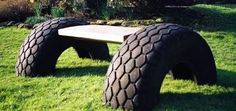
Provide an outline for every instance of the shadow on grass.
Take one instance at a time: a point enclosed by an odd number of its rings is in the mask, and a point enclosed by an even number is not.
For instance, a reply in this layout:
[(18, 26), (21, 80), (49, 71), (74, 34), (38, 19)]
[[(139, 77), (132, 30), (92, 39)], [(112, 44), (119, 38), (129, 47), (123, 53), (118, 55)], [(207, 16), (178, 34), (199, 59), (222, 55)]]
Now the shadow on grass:
[(82, 67), (66, 68), (57, 68), (55, 72), (55, 73), (50, 74), (55, 77), (78, 77), (88, 75), (103, 76), (105, 76), (108, 66), (109, 65), (106, 65), (102, 66), (86, 66)]
[(198, 110), (205, 111), (236, 111), (236, 106), (235, 108), (236, 100), (236, 72), (232, 72), (224, 70), (218, 69), (218, 81), (217, 86), (221, 86), (227, 88), (231, 88), (235, 89), (233, 91), (217, 92), (214, 94), (193, 93), (174, 93), (168, 92), (161, 94), (160, 101), (160, 103), (156, 106), (155, 111), (169, 110), (182, 111), (190, 111), (188, 110), (195, 111), (200, 111)]
[(155, 111), (169, 110), (180, 111), (235, 111), (236, 109), (235, 105), (236, 101), (236, 94), (235, 92), (216, 94), (210, 95), (206, 95), (198, 93), (185, 93), (181, 94), (177, 93), (172, 93), (168, 92), (168, 93), (161, 94), (160, 103), (156, 107), (154, 110)]
[[(73, 76), (78, 77), (86, 75), (92, 75), (101, 76), (105, 76), (106, 72), (108, 68), (108, 65), (105, 65), (101, 66), (88, 66), (80, 67), (66, 68), (57, 68), (55, 72), (55, 73), (50, 74), (55, 77), (69, 77)], [(225, 70), (219, 69), (217, 70), (218, 74), (218, 81), (217, 85), (225, 87), (234, 87), (236, 90), (236, 72), (227, 71)]]
[(234, 32), (236, 31), (235, 26), (236, 28), (236, 9), (235, 11), (236, 5), (197, 5), (192, 7), (191, 7), (184, 10), (179, 10), (173, 9), (175, 10), (164, 11), (163, 15), (164, 17), (164, 21), (166, 22), (170, 22), (179, 24), (191, 27), (198, 30), (209, 31), (209, 32), (216, 31)]
[(236, 89), (236, 72), (227, 71), (227, 70), (218, 69), (217, 71), (218, 73), (218, 81), (217, 85), (219, 85), (225, 87), (232, 87)]
[[(231, 88), (235, 89), (231, 91), (215, 92), (207, 94), (207, 92), (201, 93), (202, 92), (192, 93), (175, 93), (169, 92), (161, 94), (160, 99), (160, 103), (156, 106), (155, 111), (165, 110), (186, 111), (184, 110), (190, 111), (188, 110), (195, 111), (200, 111), (198, 110), (205, 111), (231, 111), (236, 110), (235, 103), (236, 105), (236, 72), (227, 71), (225, 70), (219, 69), (217, 70), (218, 74), (218, 83), (215, 85), (222, 87), (227, 88)], [(105, 76), (106, 71), (108, 67), (107, 65), (103, 66), (87, 66), (83, 67), (67, 68), (58, 68), (54, 74), (53, 76), (56, 77), (79, 77), (87, 75), (98, 76)]]
[(216, 5), (212, 6), (204, 7), (202, 6), (193, 8), (197, 11), (199, 11), (204, 15), (205, 15), (203, 19), (202, 19), (200, 23), (202, 25), (199, 28), (199, 29), (207, 31), (220, 31), (231, 32), (235, 32), (236, 21), (236, 11), (234, 10), (236, 6), (236, 5)]

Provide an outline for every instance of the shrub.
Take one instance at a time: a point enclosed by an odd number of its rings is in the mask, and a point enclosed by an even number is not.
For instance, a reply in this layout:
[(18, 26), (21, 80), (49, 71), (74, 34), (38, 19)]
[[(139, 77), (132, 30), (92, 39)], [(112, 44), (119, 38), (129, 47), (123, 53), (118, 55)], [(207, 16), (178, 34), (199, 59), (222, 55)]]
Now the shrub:
[(4, 1), (0, 1), (0, 22), (5, 21), (11, 21), (9, 20), (18, 21), (24, 21), (28, 16), (32, 16), (33, 14), (33, 8), (32, 4), (27, 1), (29, 0), (6, 0)]
[(59, 1), (54, 3), (53, 2), (54, 6), (59, 7), (63, 9), (68, 12), (74, 12), (79, 10), (80, 11), (85, 7), (85, 3), (84, 0), (63, 0)]
[(25, 22), (25, 23), (30, 24), (35, 24), (43, 22), (47, 20), (47, 18), (34, 16), (32, 17), (28, 17)]
[(93, 10), (97, 12), (100, 12), (102, 8), (103, 9), (106, 6), (107, 0), (53, 0), (55, 1), (51, 0), (51, 6), (55, 6), (54, 7), (56, 6), (61, 8), (65, 10), (63, 11), (70, 12), (82, 11), (86, 8), (92, 9)]
[(34, 5), (34, 12), (35, 16), (40, 17), (42, 14), (42, 4), (40, 2), (36, 2)]
[(105, 20), (109, 20), (111, 17), (111, 12), (110, 12), (106, 10), (102, 10), (100, 16), (101, 18)]
[(142, 13), (157, 13), (166, 6), (168, 5), (175, 6), (184, 6), (197, 4), (202, 3), (211, 3), (209, 4), (218, 3), (235, 3), (236, 1), (234, 0), (109, 0), (107, 5), (118, 8), (123, 7), (131, 7), (135, 10)]
[(56, 7), (52, 7), (51, 11), (51, 15), (54, 17), (64, 17), (64, 10), (62, 8)]

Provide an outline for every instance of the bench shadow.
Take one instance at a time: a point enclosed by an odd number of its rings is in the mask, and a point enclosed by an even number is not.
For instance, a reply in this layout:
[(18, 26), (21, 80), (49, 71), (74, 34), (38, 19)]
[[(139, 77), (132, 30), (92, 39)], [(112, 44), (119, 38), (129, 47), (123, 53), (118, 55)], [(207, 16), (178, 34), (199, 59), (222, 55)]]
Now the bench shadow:
[(78, 77), (88, 75), (101, 76), (105, 76), (108, 66), (109, 65), (106, 65), (102, 66), (89, 66), (79, 67), (81, 66), (70, 68), (57, 68), (55, 72), (50, 74), (51, 76), (56, 77)]
[(216, 85), (217, 86), (227, 89), (228, 90), (216, 92), (218, 91), (213, 92), (214, 94), (209, 93), (209, 95), (207, 92), (203, 93), (178, 93), (166, 92), (161, 94), (160, 99), (160, 103), (155, 107), (154, 111), (170, 110), (181, 111), (190, 111), (188, 110), (195, 111), (199, 111), (199, 109), (202, 111), (236, 111), (236, 106), (235, 108), (236, 100), (236, 72), (227, 71), (225, 70), (219, 69), (217, 70), (218, 74), (218, 81)]
[[(108, 68), (108, 65), (104, 65), (102, 66), (82, 66), (84, 67), (79, 66), (71, 68), (57, 68), (55, 72), (50, 74), (51, 76), (58, 77), (69, 77), (73, 76), (78, 77), (86, 75), (90, 75), (103, 76), (105, 75)], [(217, 69), (218, 76), (218, 80), (217, 85), (225, 87), (234, 87), (236, 90), (236, 72), (226, 71), (228, 70)]]

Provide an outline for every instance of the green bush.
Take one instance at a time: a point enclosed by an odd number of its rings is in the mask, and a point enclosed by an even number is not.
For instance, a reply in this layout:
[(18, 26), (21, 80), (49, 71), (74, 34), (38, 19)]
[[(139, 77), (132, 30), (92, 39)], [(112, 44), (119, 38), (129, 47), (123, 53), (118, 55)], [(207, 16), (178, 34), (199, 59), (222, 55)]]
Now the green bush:
[(107, 0), (53, 0), (55, 1), (51, 0), (51, 4), (50, 5), (54, 7), (57, 6), (55, 7), (59, 7), (63, 9), (64, 9), (65, 12), (73, 12), (84, 11), (85, 8), (87, 8), (91, 9), (96, 12), (99, 13), (101, 12), (99, 11), (103, 11), (102, 10), (105, 6), (106, 8)]
[(38, 2), (34, 4), (34, 12), (35, 16), (40, 17), (42, 14), (42, 4), (39, 2)]
[(64, 17), (64, 9), (57, 7), (52, 7), (51, 11), (51, 15), (54, 17)]
[(62, 0), (60, 1), (56, 3), (55, 3), (54, 7), (55, 6), (62, 8), (66, 11), (80, 11), (85, 7), (84, 4), (85, 6), (85, 1), (83, 0)]
[(100, 16), (101, 19), (107, 20), (111, 19), (112, 14), (110, 14), (112, 13), (107, 10), (102, 10)]
[(47, 18), (34, 16), (32, 17), (28, 17), (25, 22), (25, 23), (30, 24), (35, 24), (43, 22), (47, 20)]

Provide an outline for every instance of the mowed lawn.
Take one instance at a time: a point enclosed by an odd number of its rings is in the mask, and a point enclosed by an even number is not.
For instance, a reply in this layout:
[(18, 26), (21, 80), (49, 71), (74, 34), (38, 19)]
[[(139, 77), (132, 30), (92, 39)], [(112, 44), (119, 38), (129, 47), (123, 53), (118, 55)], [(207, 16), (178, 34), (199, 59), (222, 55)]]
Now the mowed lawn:
[[(102, 99), (102, 95), (104, 78), (109, 62), (84, 59), (80, 59), (76, 54), (72, 48), (65, 51), (60, 57), (57, 64), (57, 69), (55, 73), (50, 73), (51, 76), (30, 78), (24, 77), (17, 77), (15, 73), (15, 65), (20, 46), (27, 34), (30, 33), (30, 30), (12, 27), (10, 28), (0, 28), (0, 110), (48, 110), (60, 110), (103, 111), (116, 110), (103, 105)], [(174, 80), (167, 74), (161, 89), (161, 98), (160, 103), (156, 106), (155, 110), (176, 111), (190, 110), (197, 111), (236, 111), (236, 5), (221, 5), (217, 6), (209, 5), (198, 5), (191, 8), (202, 12), (205, 16), (197, 30), (206, 40), (210, 46), (213, 52), (217, 66), (218, 80), (217, 85), (208, 85), (198, 86), (191, 81), (183, 80)], [(113, 56), (119, 47), (119, 45), (109, 43), (110, 53)]]

